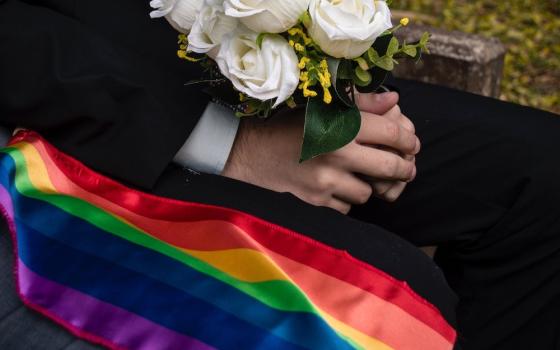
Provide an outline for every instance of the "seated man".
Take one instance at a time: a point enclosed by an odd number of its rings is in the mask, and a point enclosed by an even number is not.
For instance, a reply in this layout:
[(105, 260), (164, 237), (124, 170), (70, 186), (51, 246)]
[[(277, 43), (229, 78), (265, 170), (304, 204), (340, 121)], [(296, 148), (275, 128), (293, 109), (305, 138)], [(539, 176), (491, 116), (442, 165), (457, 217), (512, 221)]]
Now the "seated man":
[[(7, 128), (24, 127), (38, 132), (54, 145), (95, 170), (141, 190), (165, 197), (235, 209), (305, 234), (332, 247), (340, 249), (410, 285), (411, 289), (436, 307), (450, 324), (457, 318), (458, 344), (464, 349), (556, 348), (560, 347), (560, 212), (554, 204), (560, 197), (560, 167), (553, 159), (555, 151), (560, 150), (560, 118), (545, 112), (422, 83), (400, 80), (391, 81), (400, 94), (359, 95), (358, 103), (362, 113), (362, 128), (357, 139), (344, 149), (301, 164), (297, 162), (303, 124), (302, 112), (286, 112), (266, 121), (246, 119), (238, 123), (234, 116), (214, 105), (198, 90), (183, 83), (198, 74), (196, 66), (184, 64), (173, 55), (176, 43), (175, 33), (166, 23), (149, 20), (147, 3), (130, 0), (91, 2), (63, 0), (35, 1), (7, 0), (0, 4), (0, 120)], [(0, 287), (0, 347), (11, 349), (53, 349), (89, 347), (19, 306), (9, 274), (10, 253), (2, 243)], [(409, 242), (417, 246), (438, 245), (438, 250), (433, 263)]]

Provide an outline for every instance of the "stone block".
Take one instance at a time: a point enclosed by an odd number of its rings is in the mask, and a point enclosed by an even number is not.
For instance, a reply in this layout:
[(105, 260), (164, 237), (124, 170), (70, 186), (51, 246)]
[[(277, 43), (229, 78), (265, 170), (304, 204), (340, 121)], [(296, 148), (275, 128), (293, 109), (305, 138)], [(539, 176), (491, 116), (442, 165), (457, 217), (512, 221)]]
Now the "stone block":
[(432, 33), (429, 46), (430, 54), (426, 54), (420, 62), (416, 63), (411, 60), (401, 60), (394, 70), (394, 76), (432, 83), (491, 97), (498, 97), (500, 93), (500, 87), (506, 50), (503, 44), (497, 38), (490, 38), (454, 31), (448, 31), (426, 26), (412, 24), (397, 31), (398, 39), (410, 42), (417, 42), (424, 31)]

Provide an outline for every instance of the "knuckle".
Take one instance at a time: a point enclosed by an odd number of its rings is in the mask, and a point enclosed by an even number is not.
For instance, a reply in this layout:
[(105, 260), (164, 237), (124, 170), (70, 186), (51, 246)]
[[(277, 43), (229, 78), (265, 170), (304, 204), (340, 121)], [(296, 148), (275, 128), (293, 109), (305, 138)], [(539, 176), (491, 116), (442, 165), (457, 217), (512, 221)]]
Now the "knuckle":
[(389, 142), (394, 143), (395, 143), (399, 140), (400, 136), (400, 129), (398, 124), (394, 122), (390, 121), (386, 123), (386, 128), (385, 126), (386, 131), (386, 135)]
[(398, 162), (395, 157), (396, 156), (390, 156), (392, 157), (387, 157), (383, 160), (382, 164), (382, 168), (381, 171), (383, 175), (389, 178), (392, 178), (396, 176), (398, 172), (398, 166), (399, 168)]
[(364, 204), (368, 202), (372, 195), (373, 194), (373, 190), (371, 186), (364, 186), (364, 188), (361, 192), (358, 197), (358, 203), (360, 204)]
[(414, 153), (415, 150), (417, 145), (417, 138), (414, 134), (410, 133), (411, 134), (407, 135), (405, 147), (407, 152), (410, 153)]
[(402, 121), (404, 125), (406, 125), (409, 130), (414, 134), (416, 133), (415, 125), (414, 124), (409, 118), (404, 115), (402, 115)]
[(412, 179), (414, 171), (415, 165), (411, 162), (406, 161), (405, 163), (406, 165), (404, 169), (405, 169), (403, 179), (404, 180), (408, 181)]
[(322, 169), (324, 170), (318, 172), (315, 179), (315, 184), (317, 189), (322, 192), (325, 191), (332, 189), (335, 184), (336, 180), (334, 176), (332, 176), (331, 172), (325, 169)]

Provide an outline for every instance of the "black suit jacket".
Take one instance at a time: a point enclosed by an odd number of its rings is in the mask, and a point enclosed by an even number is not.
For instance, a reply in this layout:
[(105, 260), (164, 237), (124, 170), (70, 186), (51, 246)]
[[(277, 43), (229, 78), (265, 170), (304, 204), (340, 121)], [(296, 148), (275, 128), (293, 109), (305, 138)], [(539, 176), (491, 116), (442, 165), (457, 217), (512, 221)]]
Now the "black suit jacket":
[(200, 77), (200, 66), (177, 59), (177, 34), (164, 19), (153, 20), (149, 18), (150, 9), (147, 0), (26, 0), (0, 0), (0, 122), (12, 127), (21, 126), (38, 131), (56, 146), (95, 169), (129, 184), (146, 189), (151, 188), (189, 135), (208, 102), (208, 98), (197, 88), (185, 86), (185, 82)]

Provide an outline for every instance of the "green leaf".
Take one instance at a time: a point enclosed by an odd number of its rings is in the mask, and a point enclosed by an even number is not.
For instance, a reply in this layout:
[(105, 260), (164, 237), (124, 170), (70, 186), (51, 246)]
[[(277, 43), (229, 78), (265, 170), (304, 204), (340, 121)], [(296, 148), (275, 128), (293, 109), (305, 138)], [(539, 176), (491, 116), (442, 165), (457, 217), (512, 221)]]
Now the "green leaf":
[(319, 98), (312, 98), (308, 100), (306, 112), (303, 143), (302, 148), (300, 162), (306, 161), (322, 154), (333, 152), (343, 147), (354, 140), (360, 129), (361, 123), (361, 116), (359, 111), (356, 106), (348, 107), (340, 103), (325, 104)]
[(361, 69), (365, 71), (366, 71), (370, 68), (367, 62), (364, 58), (360, 57), (359, 57), (354, 60), (358, 63), (358, 64)]
[(394, 68), (394, 62), (392, 58), (388, 56), (384, 56), (379, 60), (375, 62), (376, 66), (388, 71), (392, 71)]
[(389, 72), (385, 70), (378, 67), (375, 67), (369, 71), (372, 76), (372, 79), (369, 85), (365, 86), (356, 86), (356, 89), (361, 93), (369, 93), (376, 92), (385, 81), (389, 75)]
[(380, 57), (377, 51), (372, 47), (370, 47), (367, 52), (368, 56), (370, 60), (374, 61), (380, 58)]
[(390, 41), (388, 46), (386, 55), (388, 56), (392, 56), (398, 51), (399, 47), (399, 42), (397, 38), (393, 37), (392, 37)]
[(367, 52), (367, 57), (370, 62), (371, 66), (375, 64), (373, 63), (379, 59), (379, 55), (376, 50), (372, 47), (370, 47)]
[(420, 43), (419, 41), (420, 46), (425, 47), (428, 42), (430, 38), (430, 34), (428, 32), (424, 32), (422, 36), (421, 35)]
[(407, 55), (411, 57), (416, 57), (417, 53), (417, 50), (415, 46), (409, 45), (407, 45), (403, 47), (403, 52)]
[(371, 75), (367, 70), (363, 70), (359, 65), (355, 69), (355, 76), (357, 79), (353, 80), (359, 85), (368, 85), (371, 80)]
[(368, 71), (363, 69), (359, 66), (357, 66), (355, 70), (356, 76), (359, 80), (364, 82), (367, 81), (371, 80), (371, 76)]

